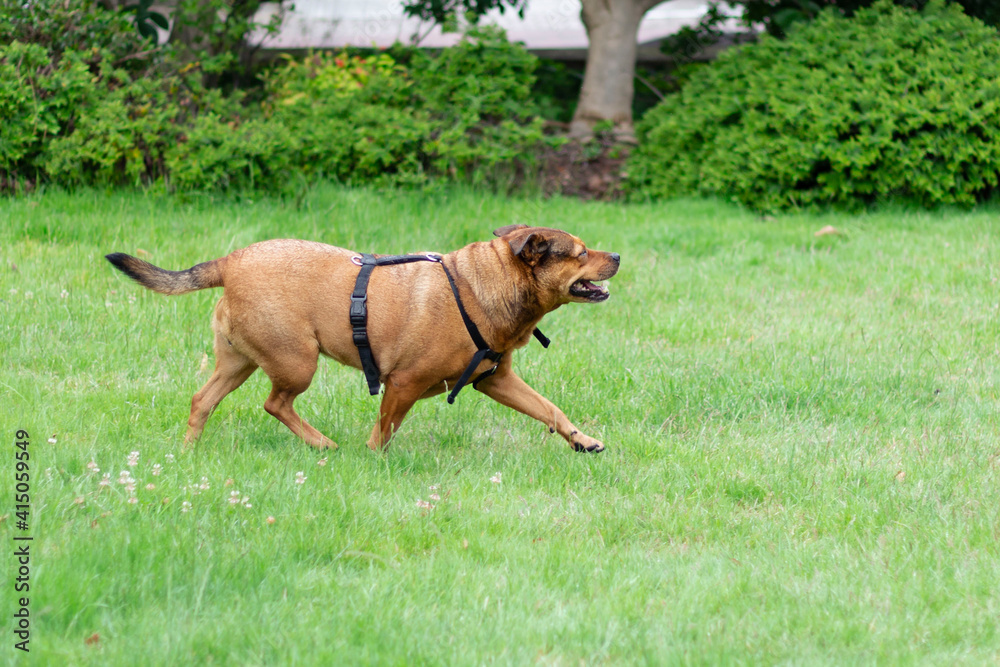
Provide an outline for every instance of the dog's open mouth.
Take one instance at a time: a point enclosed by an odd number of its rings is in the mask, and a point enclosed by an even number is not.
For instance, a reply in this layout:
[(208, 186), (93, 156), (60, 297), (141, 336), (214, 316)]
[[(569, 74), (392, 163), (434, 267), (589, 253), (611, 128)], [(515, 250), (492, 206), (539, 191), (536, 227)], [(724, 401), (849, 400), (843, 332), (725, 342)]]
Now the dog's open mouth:
[(606, 286), (595, 283), (585, 279), (581, 279), (573, 283), (570, 287), (569, 292), (571, 296), (585, 299), (590, 301), (597, 302), (603, 301), (609, 298), (610, 294)]

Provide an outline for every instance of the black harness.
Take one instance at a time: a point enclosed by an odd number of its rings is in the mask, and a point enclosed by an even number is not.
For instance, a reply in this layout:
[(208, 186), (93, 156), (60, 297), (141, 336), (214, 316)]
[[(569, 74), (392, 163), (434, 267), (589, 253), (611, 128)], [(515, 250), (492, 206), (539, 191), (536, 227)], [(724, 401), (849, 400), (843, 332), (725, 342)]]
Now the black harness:
[[(495, 362), (493, 367), (472, 379), (473, 386), (496, 372), (503, 355), (491, 349), (466, 311), (462, 303), (456, 283), (451, 273), (444, 264), (439, 254), (380, 256), (364, 253), (351, 259), (361, 267), (351, 297), (349, 316), (353, 331), (353, 341), (358, 349), (363, 369), (371, 395), (378, 395), (380, 385), (380, 376), (367, 333), (367, 289), (372, 270), (377, 266), (388, 266), (421, 261), (435, 262), (441, 266), (448, 280), (459, 310), (468, 332), (478, 350), (448, 396), (447, 401), (452, 404), (460, 390), (466, 385), (479, 364), (485, 359)], [(546, 349), (551, 341), (536, 329), (532, 333)]]

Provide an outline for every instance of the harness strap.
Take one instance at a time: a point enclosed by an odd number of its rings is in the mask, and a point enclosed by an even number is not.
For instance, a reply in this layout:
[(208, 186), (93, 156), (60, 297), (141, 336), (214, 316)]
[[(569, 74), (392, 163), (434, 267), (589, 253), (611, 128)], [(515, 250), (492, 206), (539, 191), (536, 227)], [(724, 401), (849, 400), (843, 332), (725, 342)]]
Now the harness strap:
[[(469, 365), (465, 370), (447, 398), (448, 403), (453, 404), (458, 393), (468, 382), (472, 374), (480, 363), (491, 354), (498, 355), (490, 360), (499, 362), (501, 355), (492, 351), (488, 348), (480, 348), (474, 355)], [(495, 372), (497, 366), (495, 366), (477, 377), (475, 381), (476, 383), (485, 377)]]
[[(395, 265), (419, 261), (432, 261), (440, 264), (445, 273), (467, 330), (477, 348), (472, 360), (446, 399), (452, 405), (458, 393), (468, 382), (478, 365), (485, 359), (496, 362), (494, 366), (472, 380), (473, 386), (496, 372), (503, 354), (491, 349), (464, 308), (455, 280), (439, 255), (401, 255), (377, 257), (371, 254), (364, 253), (353, 261), (361, 266), (352, 295), (349, 315), (354, 342), (357, 347), (370, 394), (377, 395), (380, 387), (379, 369), (375, 361), (367, 333), (367, 288), (374, 266)], [(546, 349), (551, 341), (537, 329), (533, 329), (533, 335)]]
[[(477, 386), (479, 382), (495, 374), (499, 366), (499, 363), (480, 374), (472, 380), (471, 384), (475, 387)], [(551, 341), (537, 328), (532, 331), (534, 336), (544, 348), (548, 348)]]
[[(503, 355), (492, 350), (483, 338), (476, 325), (469, 316), (462, 303), (457, 285), (451, 273), (442, 261), (440, 263), (448, 280), (467, 330), (478, 349), (470, 363), (448, 396), (447, 400), (449, 404), (453, 404), (459, 392), (467, 383), (478, 365), (486, 358), (498, 365)], [(473, 382), (474, 385), (481, 380), (495, 372), (497, 365), (477, 377)]]
[(361, 266), (354, 289), (350, 298), (351, 302), (349, 316), (353, 334), (353, 340), (358, 350), (368, 387), (371, 395), (377, 395), (380, 389), (379, 371), (374, 359), (367, 332), (367, 289), (372, 270), (377, 265), (377, 261), (373, 254), (361, 254)]
[[(441, 265), (444, 270), (465, 325), (473, 341), (480, 350), (492, 351), (481, 335), (477, 327), (468, 314), (463, 305), (460, 297), (457, 285), (450, 272), (442, 261)], [(493, 361), (499, 360), (500, 353), (494, 353), (497, 359), (489, 358)]]
[(544, 335), (541, 331), (536, 328), (532, 331), (534, 336), (544, 348), (548, 348), (551, 342), (549, 338)]

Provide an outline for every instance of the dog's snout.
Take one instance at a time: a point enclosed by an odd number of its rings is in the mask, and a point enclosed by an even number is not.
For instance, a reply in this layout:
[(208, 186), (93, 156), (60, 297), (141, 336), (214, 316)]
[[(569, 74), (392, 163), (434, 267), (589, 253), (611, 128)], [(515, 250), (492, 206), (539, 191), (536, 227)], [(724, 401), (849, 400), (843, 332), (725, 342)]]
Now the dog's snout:
[(617, 253), (610, 253), (609, 257), (614, 263), (619, 264), (620, 264), (620, 255)]

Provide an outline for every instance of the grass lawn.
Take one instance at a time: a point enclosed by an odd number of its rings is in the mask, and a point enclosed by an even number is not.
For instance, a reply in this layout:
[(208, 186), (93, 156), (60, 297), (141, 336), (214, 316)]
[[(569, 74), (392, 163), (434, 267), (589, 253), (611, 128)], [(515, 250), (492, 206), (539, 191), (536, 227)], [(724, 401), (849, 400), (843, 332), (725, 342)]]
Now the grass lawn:
[[(52, 664), (836, 664), (994, 664), (1000, 660), (1000, 217), (996, 208), (931, 213), (896, 209), (862, 215), (794, 215), (765, 221), (721, 202), (692, 201), (630, 206), (504, 199), (461, 192), (414, 194), (329, 188), (312, 193), (299, 208), (281, 201), (53, 193), (0, 202), (0, 393), (6, 470), (0, 472), (3, 659)], [(545, 427), (466, 388), (452, 407), (442, 396), (418, 403), (384, 456), (364, 447), (378, 408), (360, 373), (326, 361), (296, 408), (342, 447), (325, 457), (302, 443), (261, 408), (270, 386), (261, 372), (221, 403), (196, 448), (181, 445), (192, 395), (206, 380), (212, 364), (209, 318), (218, 290), (168, 297), (145, 291), (113, 270), (103, 254), (144, 250), (154, 264), (178, 270), (265, 238), (298, 237), (382, 253), (454, 249), (511, 222), (562, 227), (623, 258), (608, 303), (562, 308), (542, 322), (552, 348), (531, 344), (514, 358), (518, 373), (609, 449), (599, 456), (576, 454)], [(31, 655), (13, 649), (15, 535), (32, 534), (30, 574)], [(18, 428), (30, 432), (32, 506), (27, 534), (15, 527), (14, 441)], [(119, 480), (124, 473), (135, 479), (137, 503)], [(825, 224), (839, 228), (840, 235), (813, 236)]]

